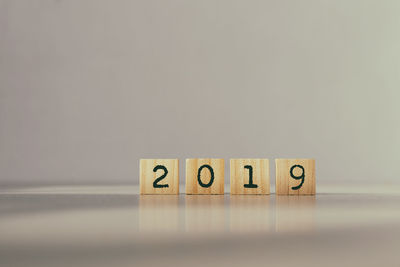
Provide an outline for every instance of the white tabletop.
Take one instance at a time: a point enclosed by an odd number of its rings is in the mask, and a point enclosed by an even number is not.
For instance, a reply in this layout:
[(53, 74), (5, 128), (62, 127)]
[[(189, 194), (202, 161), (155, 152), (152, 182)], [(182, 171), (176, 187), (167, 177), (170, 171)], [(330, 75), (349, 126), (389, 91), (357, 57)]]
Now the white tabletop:
[(151, 195), (139, 196), (137, 186), (73, 186), (17, 187), (0, 189), (0, 266), (14, 266), (116, 266), (149, 265), (175, 266), (180, 264), (200, 266), (205, 264), (238, 266), (245, 264), (270, 263), (276, 266), (335, 266), (342, 264), (356, 266), (399, 266), (397, 254), (400, 248), (400, 185), (356, 185), (318, 185), (316, 196), (278, 196), (274, 194), (263, 196), (233, 196), (228, 194), (208, 196), (185, 195), (173, 196)]

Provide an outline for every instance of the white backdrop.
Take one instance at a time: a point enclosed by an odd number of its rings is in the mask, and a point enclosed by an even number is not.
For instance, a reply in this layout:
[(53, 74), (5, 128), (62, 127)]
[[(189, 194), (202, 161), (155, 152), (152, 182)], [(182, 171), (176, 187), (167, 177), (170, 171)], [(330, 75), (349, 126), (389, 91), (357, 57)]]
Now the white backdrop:
[[(199, 1), (159, 0), (127, 1), (0, 0), (0, 185), (53, 183), (62, 184), (137, 183), (139, 158), (181, 158), (182, 179), (185, 157), (266, 157), (272, 160), (276, 157), (312, 157), (317, 159), (317, 178), (321, 181), (388, 182), (399, 181), (400, 131), (399, 115), (400, 59), (400, 1), (319, 0), (255, 1), (209, 0)], [(226, 160), (226, 182), (229, 173)]]

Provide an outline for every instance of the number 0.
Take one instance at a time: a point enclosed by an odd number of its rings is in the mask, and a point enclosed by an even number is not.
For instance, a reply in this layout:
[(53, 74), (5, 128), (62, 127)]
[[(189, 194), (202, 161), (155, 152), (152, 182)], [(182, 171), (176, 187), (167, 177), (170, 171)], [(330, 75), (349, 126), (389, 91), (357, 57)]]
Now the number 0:
[[(207, 188), (211, 186), (214, 180), (214, 173), (213, 169), (210, 165), (206, 164), (204, 165), (202, 165), (198, 170), (198, 174), (197, 176), (199, 185), (202, 187)], [(209, 182), (206, 184), (202, 182), (201, 177), (201, 172), (203, 168), (205, 168), (209, 169), (211, 177)]]

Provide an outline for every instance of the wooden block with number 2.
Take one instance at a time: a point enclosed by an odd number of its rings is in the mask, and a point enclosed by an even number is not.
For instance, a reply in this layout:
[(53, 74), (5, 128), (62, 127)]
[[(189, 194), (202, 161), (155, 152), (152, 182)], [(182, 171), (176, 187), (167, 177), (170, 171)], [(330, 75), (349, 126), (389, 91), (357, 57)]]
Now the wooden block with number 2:
[(315, 159), (276, 159), (276, 195), (314, 195), (316, 191), (315, 174)]
[(140, 194), (179, 194), (179, 164), (178, 159), (140, 159)]

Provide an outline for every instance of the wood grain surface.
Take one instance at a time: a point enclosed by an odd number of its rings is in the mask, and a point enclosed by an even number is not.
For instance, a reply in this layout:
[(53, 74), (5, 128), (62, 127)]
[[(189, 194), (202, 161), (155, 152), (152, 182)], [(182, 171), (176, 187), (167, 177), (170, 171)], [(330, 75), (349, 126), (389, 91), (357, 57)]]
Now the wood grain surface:
[[(209, 158), (205, 159), (186, 159), (186, 194), (224, 194), (224, 159), (214, 159)], [(200, 168), (201, 168), (200, 175), (200, 179), (203, 184), (210, 185), (206, 187), (200, 185), (198, 177)], [(214, 175), (213, 183), (211, 183), (212, 176), (209, 168), (203, 166), (210, 166)]]
[[(230, 159), (230, 194), (270, 194), (270, 176), (269, 159)], [(249, 186), (250, 182), (250, 174), (251, 172), (252, 184), (255, 186)]]
[[(178, 159), (140, 159), (140, 194), (179, 194), (179, 163)], [(156, 166), (164, 166), (167, 171), (166, 177), (156, 183), (159, 185), (168, 185), (168, 187), (164, 187), (158, 188), (154, 187), (154, 181), (165, 173), (164, 169), (159, 168), (154, 172)]]
[[(316, 193), (315, 172), (315, 159), (276, 159), (276, 195), (313, 195)], [(301, 184), (302, 180), (298, 178), (303, 175), (304, 177), (304, 181), (302, 185)], [(301, 186), (299, 189), (293, 189), (299, 186), (300, 184)], [(303, 172), (302, 167), (305, 171)], [(291, 168), (292, 170), (292, 176), (291, 173)], [(293, 178), (293, 176), (297, 178)]]

